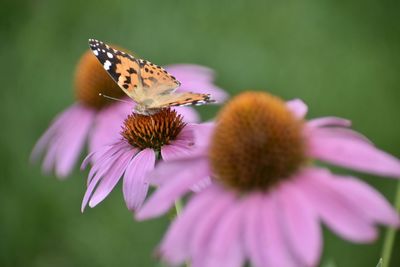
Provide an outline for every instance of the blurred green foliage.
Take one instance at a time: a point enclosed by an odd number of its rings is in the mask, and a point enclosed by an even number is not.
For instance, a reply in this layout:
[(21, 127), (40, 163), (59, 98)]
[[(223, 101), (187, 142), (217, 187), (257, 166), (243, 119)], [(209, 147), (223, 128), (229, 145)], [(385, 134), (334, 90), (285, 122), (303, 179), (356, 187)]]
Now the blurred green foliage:
[[(168, 224), (166, 218), (140, 223), (135, 222), (124, 206), (121, 190), (115, 190), (100, 206), (80, 214), (80, 204), (85, 188), (85, 174), (76, 170), (69, 180), (61, 182), (54, 177), (43, 176), (38, 166), (29, 165), (28, 158), (33, 145), (55, 115), (73, 103), (72, 76), (77, 60), (87, 48), (87, 38), (96, 38), (125, 47), (158, 64), (181, 63), (196, 63), (212, 67), (218, 74), (217, 83), (232, 94), (248, 89), (267, 90), (286, 99), (299, 97), (306, 101), (310, 108), (309, 117), (335, 115), (352, 119), (355, 128), (368, 136), (380, 147), (400, 158), (400, 74), (400, 1), (318, 1), (129, 1), (61, 1), (41, 0), (21, 1), (3, 0), (0, 4), (0, 76), (2, 88), (0, 92), (1, 135), (0, 140), (0, 266), (156, 266), (152, 253)], [(380, 256), (382, 238), (372, 245), (352, 245), (326, 231), (322, 263), (337, 266), (375, 266)], [(395, 180), (356, 174), (375, 186), (392, 201), (394, 196)], [(391, 266), (400, 266), (399, 240), (397, 240)], [(203, 118), (213, 118), (217, 108), (201, 107)]]

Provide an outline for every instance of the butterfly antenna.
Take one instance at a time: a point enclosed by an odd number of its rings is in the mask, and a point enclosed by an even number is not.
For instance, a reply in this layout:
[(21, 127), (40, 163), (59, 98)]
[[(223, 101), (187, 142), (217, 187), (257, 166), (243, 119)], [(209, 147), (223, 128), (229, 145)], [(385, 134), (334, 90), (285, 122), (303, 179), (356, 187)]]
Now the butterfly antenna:
[(105, 95), (101, 93), (99, 93), (99, 96), (101, 96), (108, 99), (117, 101), (129, 104), (133, 104), (128, 101), (123, 100), (116, 98)]

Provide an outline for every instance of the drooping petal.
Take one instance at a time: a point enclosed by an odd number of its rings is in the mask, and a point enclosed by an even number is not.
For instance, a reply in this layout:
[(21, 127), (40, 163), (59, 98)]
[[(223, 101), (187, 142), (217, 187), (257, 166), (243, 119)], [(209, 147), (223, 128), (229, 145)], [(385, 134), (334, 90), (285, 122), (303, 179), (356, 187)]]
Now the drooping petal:
[(306, 266), (316, 266), (320, 258), (322, 246), (322, 241), (321, 232), (318, 219), (312, 206), (302, 194), (298, 192), (298, 189), (289, 182), (287, 182), (281, 185), (278, 190), (279, 203), (281, 206), (282, 222), (286, 235), (285, 235), (288, 242), (297, 258)]
[(343, 118), (336, 117), (330, 116), (332, 117), (323, 117), (309, 120), (306, 124), (310, 127), (316, 128), (325, 127), (350, 127), (351, 125), (351, 121)]
[(112, 145), (106, 146), (105, 146), (101, 149), (95, 153), (96, 160), (92, 159), (93, 161), (92, 165), (93, 165), (89, 172), (87, 182), (87, 184), (89, 184), (96, 173), (100, 170), (104, 170), (105, 166), (114, 161), (114, 156), (120, 153), (127, 152), (133, 149), (132, 148), (127, 142), (123, 141), (121, 141)]
[(326, 179), (325, 182), (330, 185), (333, 190), (336, 190), (336, 193), (341, 195), (343, 199), (347, 201), (350, 205), (354, 206), (354, 209), (358, 209), (367, 218), (372, 222), (379, 223), (396, 227), (400, 227), (400, 221), (399, 216), (396, 211), (386, 199), (377, 191), (366, 183), (356, 178), (336, 175), (331, 174), (332, 178), (330, 179)]
[(92, 110), (82, 109), (86, 112), (81, 112), (70, 118), (71, 120), (71, 124), (69, 129), (67, 128), (64, 130), (66, 131), (63, 138), (59, 138), (60, 146), (57, 155), (55, 170), (58, 177), (66, 177), (70, 173), (79, 157), (81, 151), (83, 147), (94, 118), (94, 114)]
[(31, 160), (35, 161), (44, 153), (47, 148), (43, 163), (43, 169), (46, 173), (50, 173), (54, 169), (58, 178), (64, 178), (70, 174), (79, 156), (82, 149), (90, 128), (93, 122), (96, 112), (89, 108), (79, 104), (77, 104), (70, 107), (58, 116), (56, 118), (47, 131), (42, 136), (37, 143), (34, 148), (31, 155)]
[(314, 129), (309, 127), (305, 130), (307, 135), (311, 133), (312, 136), (313, 132), (313, 131), (317, 131), (319, 136), (324, 136), (334, 138), (341, 138), (351, 140), (369, 143), (370, 145), (374, 145), (373, 144), (368, 138), (361, 134), (355, 131), (348, 128), (338, 127), (330, 127), (318, 128)]
[[(180, 169), (168, 176), (163, 173), (162, 177), (158, 178), (169, 181), (166, 183), (161, 185), (161, 187), (156, 190), (150, 198), (136, 214), (136, 219), (141, 220), (158, 216), (166, 212), (171, 208), (175, 201), (188, 192), (193, 185), (200, 181), (209, 174), (207, 162), (203, 159), (203, 162), (199, 161), (193, 162), (193, 164), (188, 166), (180, 166)], [(157, 169), (157, 173), (162, 173), (158, 167)], [(164, 164), (168, 167), (171, 164)], [(152, 177), (154, 174), (150, 174)]]
[(147, 173), (154, 169), (155, 163), (155, 152), (151, 149), (144, 149), (136, 155), (132, 161), (129, 164), (126, 170), (123, 181), (123, 193), (126, 204), (129, 210), (135, 211), (140, 208), (147, 194), (149, 184), (146, 178)]
[(264, 252), (265, 248), (262, 245), (260, 230), (263, 230), (265, 226), (263, 225), (262, 216), (259, 211), (262, 210), (263, 200), (263, 195), (260, 193), (254, 193), (244, 199), (246, 207), (244, 218), (244, 241), (245, 251), (254, 267), (261, 267), (268, 266), (268, 262), (264, 262)]
[(110, 193), (122, 176), (128, 165), (128, 164), (137, 151), (132, 149), (132, 151), (124, 152), (120, 155), (115, 157), (115, 161), (110, 168), (104, 175), (98, 186), (92, 196), (89, 202), (89, 206), (92, 208), (102, 201)]
[(72, 105), (72, 106), (68, 108), (64, 111), (56, 116), (53, 120), (49, 127), (45, 132), (39, 139), (35, 145), (30, 156), (30, 160), (34, 162), (38, 160), (39, 158), (51, 141), (53, 137), (59, 130), (68, 120), (69, 117), (74, 114), (79, 107), (78, 105)]
[(47, 175), (50, 175), (54, 168), (56, 159), (57, 158), (57, 154), (59, 150), (60, 144), (59, 142), (52, 142), (49, 146), (47, 150), (43, 160), (42, 167), (43, 172)]
[(400, 160), (366, 142), (352, 138), (346, 138), (328, 135), (324, 132), (315, 130), (311, 132), (309, 140), (310, 146), (309, 155), (319, 159), (337, 165), (360, 171), (379, 175), (400, 178)]
[(209, 245), (207, 256), (204, 257), (205, 261), (204, 267), (240, 267), (243, 265), (245, 257), (241, 240), (243, 227), (243, 217), (246, 206), (245, 206), (237, 201), (227, 208), (225, 213), (220, 216), (218, 223), (214, 226), (215, 230)]
[(105, 173), (107, 173), (107, 172), (111, 166), (112, 161), (110, 159), (107, 163), (103, 164), (103, 168), (93, 175), (93, 176), (88, 183), (87, 188), (85, 192), (81, 206), (81, 212), (83, 213), (91, 197), (96, 186)]
[(296, 179), (296, 185), (301, 191), (303, 196), (308, 199), (319, 216), (327, 225), (331, 229), (343, 238), (355, 242), (370, 242), (376, 238), (377, 234), (377, 230), (372, 223), (359, 208), (355, 206), (351, 203), (340, 193), (327, 182), (328, 179), (333, 179), (330, 173), (326, 170), (313, 168), (304, 171), (299, 179)]
[(190, 250), (190, 255), (194, 266), (206, 266), (206, 262), (208, 257), (210, 256), (209, 251), (212, 240), (215, 235), (216, 227), (220, 222), (223, 217), (227, 214), (229, 210), (234, 208), (237, 202), (236, 197), (233, 193), (222, 188), (216, 185), (212, 186), (217, 189), (213, 191), (213, 204), (208, 207), (204, 212), (202, 218), (196, 223), (196, 227), (193, 228), (192, 231), (189, 244), (187, 244)]
[(260, 211), (260, 216), (262, 216), (263, 227), (260, 231), (260, 236), (261, 246), (264, 251), (263, 257), (263, 261), (267, 263), (265, 266), (280, 266), (291, 267), (300, 266), (300, 264), (294, 259), (289, 250), (289, 248), (285, 238), (282, 226), (280, 219), (282, 217), (281, 212), (281, 207), (278, 205), (276, 192), (272, 191), (268, 194), (265, 194), (264, 196), (262, 208)]
[(300, 99), (295, 99), (286, 102), (287, 108), (299, 119), (303, 119), (307, 113), (308, 109), (307, 105)]
[(209, 208), (215, 201), (215, 197), (219, 191), (217, 187), (210, 187), (200, 194), (193, 196), (188, 203), (180, 215), (173, 221), (161, 243), (159, 248), (159, 252), (163, 258), (170, 264), (177, 265), (183, 262), (190, 257), (188, 244), (192, 236), (193, 230), (197, 228), (197, 224), (202, 217), (206, 214)]
[(124, 152), (124, 150), (119, 149), (114, 154), (113, 147), (108, 147), (104, 152), (104, 154), (100, 157), (98, 161), (96, 161), (90, 171), (88, 176), (87, 187), (81, 206), (81, 211), (83, 212), (91, 197), (95, 188), (99, 182), (103, 177), (109, 170), (117, 158), (118, 159)]

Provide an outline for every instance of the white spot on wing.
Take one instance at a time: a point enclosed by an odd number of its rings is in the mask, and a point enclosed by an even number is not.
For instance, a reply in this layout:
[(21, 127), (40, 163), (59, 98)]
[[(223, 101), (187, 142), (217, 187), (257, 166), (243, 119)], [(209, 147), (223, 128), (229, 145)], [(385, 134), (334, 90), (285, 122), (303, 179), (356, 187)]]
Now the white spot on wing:
[(97, 57), (99, 54), (97, 50), (94, 50), (93, 52)]
[(107, 56), (110, 58), (113, 58), (113, 55), (109, 52), (107, 52)]
[(111, 65), (113, 64), (108, 60), (107, 59), (104, 63), (104, 68), (105, 70), (109, 70)]

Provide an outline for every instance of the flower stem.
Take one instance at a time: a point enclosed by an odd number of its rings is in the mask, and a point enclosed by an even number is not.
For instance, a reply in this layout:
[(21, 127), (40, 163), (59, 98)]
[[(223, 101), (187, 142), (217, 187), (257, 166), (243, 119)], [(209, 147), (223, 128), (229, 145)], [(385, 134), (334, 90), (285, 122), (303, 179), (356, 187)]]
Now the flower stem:
[(182, 208), (182, 203), (181, 199), (177, 199), (175, 202), (175, 208), (176, 216), (179, 216), (181, 212)]
[[(383, 248), (382, 253), (382, 263), (381, 267), (389, 267), (390, 262), (390, 258), (391, 256), (395, 238), (396, 232), (396, 228), (391, 227), (387, 229), (385, 236)], [(395, 208), (399, 213), (400, 209), (400, 182), (399, 180), (397, 187), (395, 199)]]

